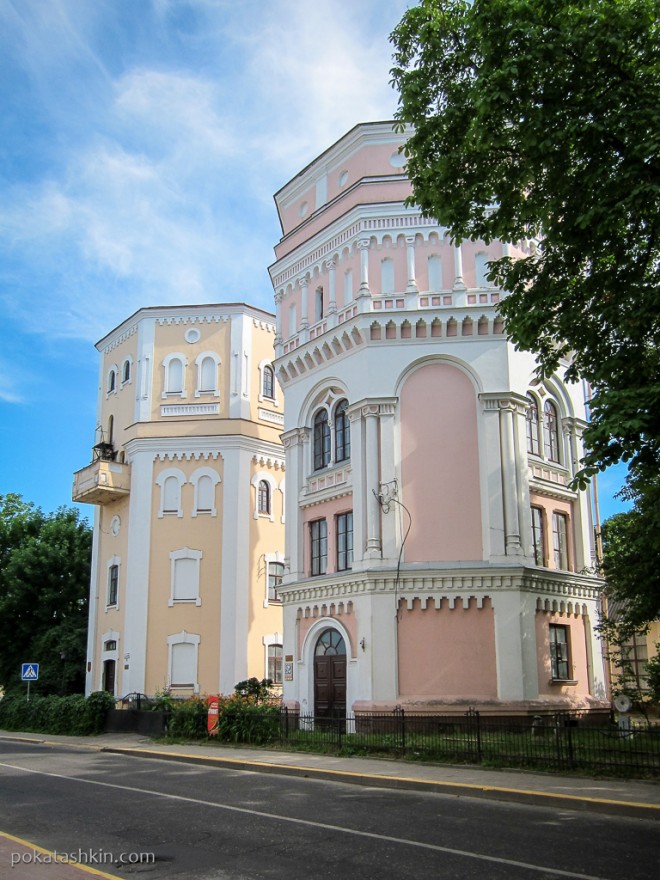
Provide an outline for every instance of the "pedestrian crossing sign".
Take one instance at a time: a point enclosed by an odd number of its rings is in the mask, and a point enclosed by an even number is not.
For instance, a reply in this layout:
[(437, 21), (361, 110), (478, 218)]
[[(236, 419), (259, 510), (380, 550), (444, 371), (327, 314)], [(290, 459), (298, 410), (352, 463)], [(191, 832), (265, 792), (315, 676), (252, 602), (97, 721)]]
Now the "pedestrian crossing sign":
[(22, 671), (21, 675), (22, 681), (34, 681), (38, 680), (39, 676), (39, 663), (23, 663), (22, 666)]

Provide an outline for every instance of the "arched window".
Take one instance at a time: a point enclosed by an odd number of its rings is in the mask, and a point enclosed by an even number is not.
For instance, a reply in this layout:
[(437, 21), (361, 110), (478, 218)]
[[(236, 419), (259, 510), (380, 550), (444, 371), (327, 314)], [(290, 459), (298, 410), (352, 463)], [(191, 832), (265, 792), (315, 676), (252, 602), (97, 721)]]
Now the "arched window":
[(107, 392), (110, 393), (114, 392), (116, 389), (117, 373), (114, 367), (108, 372), (107, 387)]
[(550, 461), (556, 462), (560, 462), (559, 449), (559, 429), (557, 411), (556, 407), (553, 402), (548, 400), (544, 405), (543, 432), (545, 458)]
[(526, 414), (527, 451), (534, 455), (540, 455), (539, 420), (538, 404), (535, 397), (531, 394), (527, 396), (529, 404)]
[(199, 366), (199, 374), (200, 392), (214, 392), (217, 386), (216, 377), (216, 364), (213, 358), (208, 356), (203, 358)]
[(322, 634), (318, 640), (315, 650), (315, 656), (342, 656), (346, 654), (346, 648), (344, 640), (340, 633), (332, 629), (327, 629)]
[(317, 413), (314, 419), (313, 430), (313, 444), (314, 470), (319, 470), (325, 467), (330, 463), (331, 443), (330, 431), (328, 419), (328, 414), (325, 409), (321, 409)]
[(215, 489), (213, 481), (211, 477), (207, 475), (201, 475), (197, 482), (197, 500), (196, 511), (205, 513), (213, 511), (215, 507)]
[(122, 383), (126, 383), (130, 381), (131, 373), (131, 363), (129, 359), (126, 359), (123, 364), (122, 371)]
[(177, 356), (169, 356), (165, 360), (164, 364), (165, 368), (165, 394), (167, 394), (184, 396), (184, 362), (182, 358)]
[(180, 486), (179, 480), (174, 476), (169, 476), (164, 480), (162, 492), (163, 496), (163, 513), (179, 512)]
[(259, 514), (263, 514), (270, 515), (271, 511), (271, 492), (269, 483), (265, 480), (261, 480), (258, 485), (258, 510)]
[(270, 399), (274, 399), (275, 397), (274, 372), (272, 367), (265, 365), (263, 369), (263, 397)]
[(335, 461), (339, 462), (348, 460), (350, 457), (350, 424), (347, 412), (348, 406), (347, 400), (342, 400), (337, 405), (335, 409), (334, 419), (335, 441)]

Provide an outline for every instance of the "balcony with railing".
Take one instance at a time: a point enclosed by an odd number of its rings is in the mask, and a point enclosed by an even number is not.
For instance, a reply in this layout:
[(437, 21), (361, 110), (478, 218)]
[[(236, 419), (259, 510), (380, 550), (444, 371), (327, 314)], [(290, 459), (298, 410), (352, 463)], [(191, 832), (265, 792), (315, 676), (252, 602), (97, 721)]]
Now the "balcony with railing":
[(116, 461), (117, 454), (112, 443), (102, 442), (93, 447), (93, 459), (91, 463), (74, 474), (72, 497), (73, 501), (79, 503), (102, 504), (108, 504), (128, 495), (130, 491), (130, 465)]

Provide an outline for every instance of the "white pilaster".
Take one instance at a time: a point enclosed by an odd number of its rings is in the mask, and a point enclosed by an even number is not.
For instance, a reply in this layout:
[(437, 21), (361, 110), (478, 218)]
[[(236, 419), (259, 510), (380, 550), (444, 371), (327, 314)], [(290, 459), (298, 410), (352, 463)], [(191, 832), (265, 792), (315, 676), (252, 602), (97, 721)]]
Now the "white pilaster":
[(534, 595), (511, 590), (496, 592), (491, 598), (494, 610), (496, 659), (498, 692), (498, 698), (503, 701), (532, 700), (538, 698), (537, 648), (535, 623), (536, 601)]
[(139, 441), (127, 444), (128, 461), (131, 466), (131, 477), (126, 570), (125, 629), (123, 651), (131, 656), (128, 662), (129, 669), (123, 671), (122, 688), (123, 693), (134, 692), (147, 693), (149, 685), (146, 681), (146, 668), (150, 556), (153, 482), (153, 451), (148, 449), (139, 450)]
[(100, 667), (99, 628), (97, 624), (97, 620), (99, 605), (99, 546), (101, 534), (100, 529), (101, 508), (95, 505), (94, 514), (90, 584), (88, 607), (87, 662), (85, 684), (85, 692), (86, 696), (97, 689), (96, 684), (99, 679), (100, 668), (97, 668), (97, 659)]
[(455, 272), (454, 289), (465, 289), (465, 285), (463, 277), (462, 246), (460, 242), (456, 242), (454, 245), (454, 264)]
[(504, 501), (506, 555), (522, 555), (518, 501), (518, 486), (514, 439), (514, 422), (515, 404), (503, 399), (500, 403), (500, 425), (503, 495)]
[[(328, 266), (329, 288), (329, 299), (328, 310), (331, 319), (337, 314), (336, 289), (336, 264), (334, 260), (330, 260), (327, 265)], [(331, 320), (331, 325), (335, 326), (335, 322)]]
[(250, 419), (251, 415), (250, 398), (250, 370), (252, 350), (252, 319), (247, 315), (240, 313), (231, 315), (231, 334), (230, 383), (229, 418), (237, 418)]
[(309, 327), (308, 308), (308, 292), (309, 280), (307, 276), (297, 279), (301, 289), (301, 313), (300, 330), (306, 340), (306, 334)]
[(232, 693), (236, 683), (247, 678), (248, 667), (247, 652), (249, 619), (250, 573), (250, 466), (252, 455), (250, 450), (237, 447), (224, 450), (223, 485), (223, 508), (232, 513), (223, 518), (222, 539), (222, 554), (220, 632), (220, 693)]
[(159, 365), (154, 365), (155, 319), (144, 318), (138, 322), (137, 365), (137, 374), (135, 391), (136, 397), (135, 403), (134, 418), (136, 422), (151, 421), (152, 396), (154, 369)]
[(366, 495), (365, 502), (367, 514), (367, 537), (366, 546), (367, 556), (374, 558), (379, 558), (381, 554), (380, 525), (380, 506), (378, 497), (379, 483), (379, 404), (371, 404), (362, 407), (362, 414), (365, 420), (365, 459), (366, 481)]

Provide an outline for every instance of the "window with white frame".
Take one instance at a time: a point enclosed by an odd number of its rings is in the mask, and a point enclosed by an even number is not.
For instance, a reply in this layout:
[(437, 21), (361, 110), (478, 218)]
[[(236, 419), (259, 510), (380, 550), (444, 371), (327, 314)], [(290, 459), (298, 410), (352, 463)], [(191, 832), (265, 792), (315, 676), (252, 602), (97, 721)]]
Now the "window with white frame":
[(264, 471), (257, 471), (251, 480), (251, 484), (254, 488), (254, 507), (253, 518), (257, 519), (261, 517), (266, 517), (274, 522), (274, 492), (277, 487), (274, 478), (268, 473)]
[(545, 543), (544, 526), (543, 509), (532, 505), (531, 510), (531, 534), (532, 548), (535, 564), (539, 566), (545, 566)]
[(118, 371), (116, 366), (112, 366), (108, 372), (107, 377), (107, 381), (106, 390), (108, 394), (113, 393), (117, 390), (117, 377)]
[(158, 516), (160, 518), (167, 515), (175, 515), (179, 517), (183, 517), (183, 512), (181, 498), (182, 494), (181, 490), (186, 481), (186, 477), (180, 469), (175, 468), (171, 468), (163, 471), (156, 479), (156, 483), (160, 488), (160, 504)]
[(336, 518), (336, 541), (337, 563), (337, 571), (344, 571), (352, 568), (353, 558), (353, 513), (350, 511), (338, 515)]
[(283, 646), (282, 633), (276, 632), (261, 637), (264, 648), (264, 667), (265, 677), (271, 680), (274, 685), (281, 686), (283, 678), (282, 674)]
[(544, 455), (548, 461), (559, 463), (560, 459), (559, 434), (559, 423), (556, 405), (552, 401), (547, 400), (544, 405), (543, 427)]
[(571, 666), (569, 652), (569, 629), (566, 625), (549, 624), (549, 631), (550, 647), (551, 675), (553, 680), (562, 681), (570, 680)]
[(350, 459), (350, 450), (351, 446), (350, 435), (350, 423), (348, 415), (348, 401), (344, 398), (336, 406), (334, 410), (334, 417), (335, 453), (334, 457), (336, 462), (341, 462)]
[(310, 548), (311, 576), (324, 575), (327, 570), (327, 554), (328, 550), (327, 541), (327, 521), (324, 519), (321, 519), (310, 522), (309, 526), (310, 530)]
[(560, 570), (569, 570), (568, 544), (568, 518), (566, 514), (559, 512), (553, 512), (552, 517), (553, 545), (554, 568)]
[(211, 468), (199, 468), (190, 476), (190, 482), (193, 486), (194, 498), (192, 516), (204, 515), (217, 516), (216, 499), (216, 486), (221, 481), (218, 473)]
[(526, 423), (527, 451), (532, 454), (538, 456), (540, 453), (540, 439), (539, 412), (537, 400), (533, 395), (527, 395), (528, 405), (526, 413)]
[(106, 603), (107, 607), (117, 607), (119, 596), (119, 576), (120, 562), (117, 557), (113, 557), (110, 561), (108, 565), (107, 594), (107, 599)]
[(167, 638), (168, 650), (169, 686), (173, 688), (192, 689), (195, 693), (199, 693), (198, 674), (198, 658), (200, 639), (199, 635), (182, 631)]
[(314, 470), (320, 470), (328, 466), (331, 460), (331, 439), (329, 423), (328, 409), (322, 408), (315, 414), (313, 422), (313, 448)]
[(278, 591), (282, 583), (284, 572), (284, 563), (277, 561), (267, 561), (268, 593), (268, 602), (280, 602), (281, 600)]
[(218, 396), (218, 368), (221, 362), (219, 357), (214, 352), (204, 352), (197, 357), (195, 362), (197, 369), (197, 387), (195, 392), (195, 396), (208, 395)]
[(278, 686), (282, 685), (283, 679), (283, 648), (282, 644), (272, 644), (267, 646), (267, 678), (270, 679), (273, 685)]
[(170, 552), (171, 568), (171, 593), (168, 603), (170, 607), (177, 603), (193, 603), (201, 606), (200, 587), (200, 570), (202, 551), (185, 547), (181, 549)]
[(265, 365), (263, 369), (262, 380), (262, 393), (264, 398), (275, 400), (275, 380), (273, 367), (269, 365)]
[(186, 396), (185, 385), (185, 370), (187, 363), (186, 359), (181, 353), (171, 353), (163, 360), (164, 374), (163, 396), (178, 396), (183, 398)]
[(126, 358), (123, 363), (122, 368), (122, 385), (129, 383), (131, 379), (131, 372), (132, 364), (130, 358)]
[(258, 486), (257, 492), (258, 500), (258, 513), (264, 515), (262, 514), (271, 515), (271, 489), (269, 483), (265, 480), (260, 480)]

